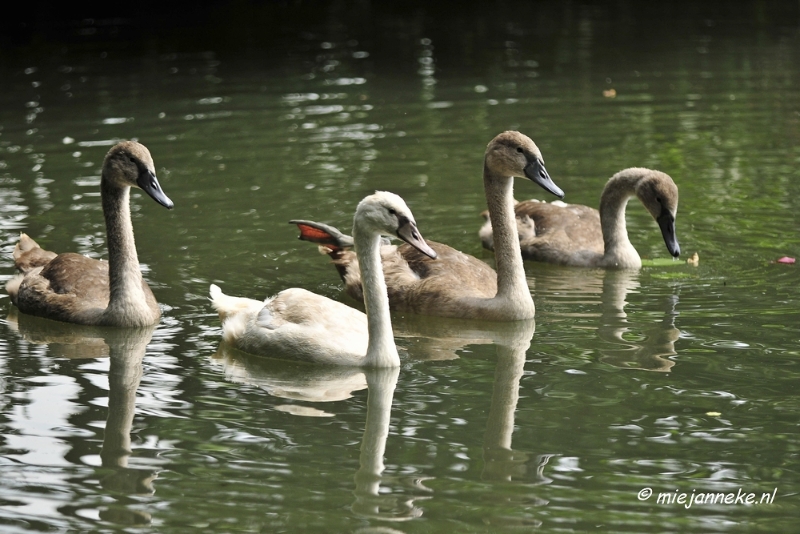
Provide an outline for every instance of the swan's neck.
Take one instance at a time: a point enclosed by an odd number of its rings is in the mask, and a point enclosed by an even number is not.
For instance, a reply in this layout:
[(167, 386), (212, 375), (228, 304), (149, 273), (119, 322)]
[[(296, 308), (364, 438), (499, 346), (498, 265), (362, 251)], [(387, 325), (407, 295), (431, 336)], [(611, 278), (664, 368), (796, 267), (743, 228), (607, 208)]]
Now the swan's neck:
[(361, 232), (356, 224), (354, 228), (354, 238), (360, 269), (364, 295), (365, 308), (367, 316), (369, 341), (364, 366), (375, 367), (399, 367), (400, 362), (393, 335), (387, 289), (380, 256), (381, 238), (379, 233)]
[(107, 243), (109, 255), (109, 284), (110, 294), (109, 305), (106, 313), (131, 315), (145, 306), (146, 299), (142, 286), (142, 277), (135, 244), (130, 212), (129, 196), (131, 191), (129, 187), (120, 188), (110, 184), (104, 176), (101, 180), (101, 197), (107, 232)]
[(484, 165), (484, 186), (493, 232), (496, 263), (498, 292), (495, 298), (507, 302), (516, 309), (524, 311), (518, 319), (532, 318), (534, 314), (534, 303), (527, 284), (519, 242), (518, 233), (514, 210), (513, 187), (513, 177), (495, 175)]
[(641, 267), (641, 261), (638, 254), (629, 239), (626, 226), (626, 207), (630, 198), (635, 195), (635, 186), (642, 177), (638, 175), (617, 174), (608, 181), (602, 193), (599, 210), (604, 244), (603, 264), (610, 267), (631, 268)]

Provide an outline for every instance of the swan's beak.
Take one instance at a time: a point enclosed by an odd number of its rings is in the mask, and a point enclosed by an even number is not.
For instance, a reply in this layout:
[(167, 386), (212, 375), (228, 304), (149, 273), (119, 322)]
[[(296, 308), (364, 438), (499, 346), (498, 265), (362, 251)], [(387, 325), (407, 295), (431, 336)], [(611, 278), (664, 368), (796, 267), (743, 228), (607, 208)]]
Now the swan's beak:
[(157, 202), (168, 209), (172, 209), (174, 205), (172, 201), (168, 198), (161, 188), (157, 179), (154, 173), (148, 169), (144, 169), (140, 171), (137, 181), (137, 185)]
[(424, 254), (433, 259), (437, 258), (437, 253), (427, 244), (419, 232), (414, 222), (409, 220), (402, 216), (399, 221), (400, 225), (397, 231), (397, 236)]
[(675, 220), (672, 214), (667, 209), (663, 208), (660, 216), (656, 219), (660, 228), (667, 248), (670, 254), (674, 257), (678, 257), (680, 254), (680, 247), (676, 235), (675, 224)]
[(564, 199), (564, 192), (554, 183), (544, 167), (544, 163), (537, 158), (531, 160), (524, 169), (525, 176), (540, 186), (560, 199)]

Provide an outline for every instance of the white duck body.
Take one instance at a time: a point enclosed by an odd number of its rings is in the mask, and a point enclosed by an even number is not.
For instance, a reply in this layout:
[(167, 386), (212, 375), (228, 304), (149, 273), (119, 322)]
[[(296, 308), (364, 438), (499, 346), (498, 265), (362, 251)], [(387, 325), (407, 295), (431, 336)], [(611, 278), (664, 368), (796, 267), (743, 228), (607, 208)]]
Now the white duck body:
[(262, 302), (250, 299), (226, 296), (213, 284), (210, 291), (213, 306), (218, 312), (222, 321), (224, 340), (239, 349), (254, 354), (286, 358), (310, 363), (372, 367), (397, 367), (400, 363), (392, 331), (387, 293), (380, 259), (381, 235), (386, 234), (398, 236), (432, 257), (436, 256), (419, 234), (413, 216), (403, 200), (399, 196), (386, 192), (378, 192), (367, 197), (359, 203), (354, 219), (354, 238), (364, 285), (366, 315), (343, 304), (302, 289), (287, 289)]

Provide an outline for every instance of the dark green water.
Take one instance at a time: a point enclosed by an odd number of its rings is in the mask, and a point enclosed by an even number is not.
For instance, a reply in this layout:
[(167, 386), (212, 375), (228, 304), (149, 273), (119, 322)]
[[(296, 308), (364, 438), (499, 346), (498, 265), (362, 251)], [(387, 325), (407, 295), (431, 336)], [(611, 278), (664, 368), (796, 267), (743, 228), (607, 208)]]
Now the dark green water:
[[(116, 139), (136, 138), (150, 147), (162, 185), (177, 207), (168, 212), (137, 192), (133, 196), (134, 223), (142, 269), (166, 313), (152, 333), (87, 330), (14, 316), (6, 295), (0, 303), (13, 317), (0, 323), (0, 531), (211, 532), (661, 532), (796, 531), (800, 473), (797, 386), (800, 375), (800, 270), (773, 261), (800, 253), (800, 9), (797, 4), (747, 3), (653, 5), (552, 2), (461, 6), (345, 3), (218, 7), (175, 25), (109, 18), (62, 24), (4, 41), (0, 60), (0, 281), (13, 275), (11, 252), (21, 230), (50, 250), (106, 255), (98, 186), (101, 159)], [(231, 294), (259, 298), (296, 285), (348, 303), (332, 267), (286, 221), (306, 217), (348, 227), (358, 200), (378, 188), (403, 195), (425, 235), (492, 262), (476, 237), (485, 203), (481, 181), (483, 148), (504, 129), (517, 129), (534, 138), (567, 202), (595, 205), (609, 175), (631, 165), (667, 171), (681, 188), (677, 230), (684, 255), (675, 265), (647, 266), (639, 272), (607, 272), (525, 264), (537, 311), (535, 324), (498, 325), (396, 316), (395, 331), (403, 362), (400, 372), (324, 371), (250, 357), (221, 348), (219, 322), (206, 299), (210, 282)], [(655, 222), (635, 200), (627, 210), (630, 238), (645, 260), (668, 258)], [(776, 493), (771, 504), (658, 504), (658, 494), (734, 493)], [(515, 196), (546, 198), (540, 189), (518, 179)], [(696, 250), (700, 266), (682, 263)]]

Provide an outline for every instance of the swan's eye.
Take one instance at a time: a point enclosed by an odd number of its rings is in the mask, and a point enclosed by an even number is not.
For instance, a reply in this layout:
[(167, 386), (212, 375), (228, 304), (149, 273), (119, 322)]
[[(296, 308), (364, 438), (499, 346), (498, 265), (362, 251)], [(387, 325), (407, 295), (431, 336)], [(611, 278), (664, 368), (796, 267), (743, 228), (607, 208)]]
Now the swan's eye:
[(660, 204), (662, 203), (662, 201), (661, 197), (656, 197), (656, 201)]
[(392, 209), (394, 208), (389, 208), (388, 211), (390, 214), (396, 216), (397, 214), (396, 210)]
[(135, 158), (131, 157), (129, 158), (131, 162), (135, 163), (136, 162)]
[(516, 150), (519, 153), (523, 153), (523, 148), (521, 147), (517, 147)]

